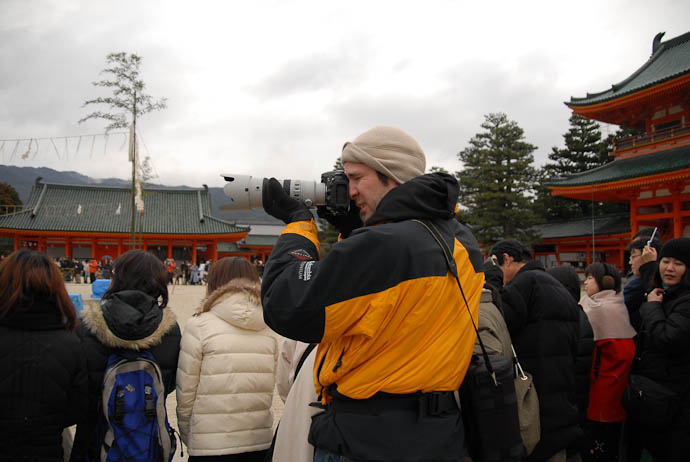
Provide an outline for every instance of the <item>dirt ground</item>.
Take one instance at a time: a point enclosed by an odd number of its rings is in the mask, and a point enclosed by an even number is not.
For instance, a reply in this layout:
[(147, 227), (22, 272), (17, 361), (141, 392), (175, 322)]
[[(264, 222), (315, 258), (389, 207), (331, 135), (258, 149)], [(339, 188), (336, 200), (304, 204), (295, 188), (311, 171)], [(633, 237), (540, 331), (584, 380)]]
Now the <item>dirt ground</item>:
[[(177, 285), (169, 286), (169, 301), (168, 305), (176, 314), (179, 325), (183, 332), (186, 323), (199, 305), (205, 294), (206, 290), (206, 286)], [(84, 301), (91, 297), (91, 288), (90, 284), (78, 284), (68, 283), (66, 285), (69, 294), (81, 294)], [(167, 403), (168, 415), (170, 423), (173, 427), (177, 428), (176, 405), (176, 400), (175, 393), (171, 393), (167, 398)], [(274, 419), (274, 429), (279, 419), (283, 409), (283, 404), (276, 391), (274, 391), (273, 403)], [(180, 456), (179, 446), (174, 459), (175, 462), (187, 461), (188, 455), (185, 447), (184, 457)]]

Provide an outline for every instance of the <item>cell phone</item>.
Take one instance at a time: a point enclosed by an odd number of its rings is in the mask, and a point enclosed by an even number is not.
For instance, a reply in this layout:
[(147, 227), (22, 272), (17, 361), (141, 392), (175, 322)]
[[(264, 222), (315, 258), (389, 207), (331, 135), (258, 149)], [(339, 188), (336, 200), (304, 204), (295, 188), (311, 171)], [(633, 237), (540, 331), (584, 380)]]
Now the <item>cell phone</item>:
[(651, 247), (651, 244), (654, 238), (658, 228), (656, 227), (655, 227), (651, 236), (647, 243), (647, 246), (650, 247)]

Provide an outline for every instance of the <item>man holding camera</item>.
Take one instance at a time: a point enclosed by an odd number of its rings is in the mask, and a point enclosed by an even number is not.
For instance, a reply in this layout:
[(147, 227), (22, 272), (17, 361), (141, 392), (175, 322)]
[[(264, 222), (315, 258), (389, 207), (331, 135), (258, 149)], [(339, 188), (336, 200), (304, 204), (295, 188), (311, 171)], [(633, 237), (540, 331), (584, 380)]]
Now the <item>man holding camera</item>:
[[(420, 145), (407, 134), (393, 127), (375, 127), (343, 146), (342, 159), (352, 202), (350, 212), (339, 216), (322, 207), (318, 213), (337, 227), (343, 239), (320, 261), (316, 224), (308, 207), (288, 195), (277, 180), (271, 178), (262, 194), (265, 211), (287, 223), (265, 268), (262, 293), (265, 320), (273, 330), (291, 339), (319, 343), (314, 369), (314, 382), (324, 410), (312, 418), (309, 440), (316, 448), (314, 461), (347, 460), (459, 460), (463, 454), (463, 423), (453, 392), (460, 386), (468, 367), (476, 338), (469, 312), (476, 318), (484, 277), (478, 244), (467, 228), (454, 220), (459, 186), (452, 176), (440, 173), (424, 175), (425, 157)], [(458, 282), (449, 270), (449, 266), (458, 274)]]

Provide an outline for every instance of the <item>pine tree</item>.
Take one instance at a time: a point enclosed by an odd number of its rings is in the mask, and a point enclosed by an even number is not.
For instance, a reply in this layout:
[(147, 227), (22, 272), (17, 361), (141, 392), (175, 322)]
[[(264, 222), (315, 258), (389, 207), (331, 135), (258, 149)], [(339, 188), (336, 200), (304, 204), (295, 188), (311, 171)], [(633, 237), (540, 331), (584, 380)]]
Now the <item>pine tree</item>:
[(10, 185), (4, 182), (0, 182), (0, 216), (9, 213), (13, 213), (19, 211), (19, 207), (22, 203), (16, 190)]
[(602, 166), (614, 159), (608, 155), (612, 150), (612, 136), (602, 140), (601, 128), (598, 122), (574, 114), (569, 118), (570, 128), (563, 136), (565, 148), (553, 147), (548, 157), (551, 162), (544, 165), (538, 172), (538, 176), (535, 208), (541, 216), (544, 221), (555, 220), (560, 220), (564, 221), (584, 217), (591, 217), (593, 205), (597, 214), (617, 212), (626, 209), (619, 204), (603, 203), (553, 196), (551, 190), (546, 185), (554, 178), (566, 177)]
[(482, 245), (487, 247), (503, 238), (516, 238), (528, 246), (539, 238), (529, 228), (534, 224), (535, 220), (530, 201), (535, 175), (533, 152), (537, 148), (524, 140), (524, 130), (515, 122), (502, 113), (485, 114), (485, 121), (481, 125), (484, 131), (476, 134), (470, 141), (469, 146), (459, 152), (458, 156), (465, 168), (456, 174), (460, 185), (460, 207), (459, 220), (467, 222)]

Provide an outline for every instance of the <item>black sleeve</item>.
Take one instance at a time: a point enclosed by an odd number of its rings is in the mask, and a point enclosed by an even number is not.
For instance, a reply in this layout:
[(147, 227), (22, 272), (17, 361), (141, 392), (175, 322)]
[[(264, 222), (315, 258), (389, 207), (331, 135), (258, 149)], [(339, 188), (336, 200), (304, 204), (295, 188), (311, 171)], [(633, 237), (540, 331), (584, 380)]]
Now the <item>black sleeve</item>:
[(630, 322), (634, 329), (638, 332), (640, 331), (641, 321), (639, 310), (640, 306), (646, 301), (645, 294), (645, 288), (641, 278), (639, 277), (634, 277), (626, 284), (623, 290), (625, 303), (629, 316)]
[[(280, 237), (266, 266), (262, 283), (262, 302), (265, 321), (274, 331), (288, 338), (308, 343), (318, 343), (337, 337), (359, 322), (366, 313), (367, 303), (352, 303), (345, 306), (334, 307), (329, 313), (330, 322), (326, 326), (326, 308), (362, 296), (380, 292), (410, 278), (410, 267), (403, 252), (410, 246), (426, 246), (435, 251), (437, 245), (418, 224), (410, 222), (356, 229), (348, 238), (334, 244), (328, 254), (319, 262), (316, 246), (307, 238), (297, 234), (285, 234)], [(443, 261), (438, 258), (438, 264), (444, 275), (447, 270)], [(421, 261), (413, 267), (421, 269), (427, 263)], [(424, 237), (417, 240), (415, 232)]]
[(181, 336), (181, 331), (179, 326), (176, 322), (174, 327), (164, 335), (161, 343), (151, 348), (150, 352), (154, 356), (160, 367), (163, 378), (166, 396), (176, 389), (176, 376), (177, 366), (180, 348)]
[(649, 342), (661, 351), (669, 355), (674, 355), (682, 351), (687, 351), (690, 347), (690, 298), (677, 304), (668, 316), (665, 315), (661, 302), (646, 302), (641, 306), (640, 311), (645, 332), (645, 342)]
[(512, 337), (517, 336), (526, 324), (528, 315), (527, 302), (521, 292), (521, 287), (515, 283), (518, 281), (512, 281), (512, 283), (502, 288), (500, 292), (503, 305), (503, 311), (506, 324)]
[(642, 289), (645, 293), (654, 287), (654, 276), (658, 266), (658, 261), (651, 261), (653, 262), (648, 262), (640, 266), (639, 270), (640, 272), (640, 277), (643, 286)]

